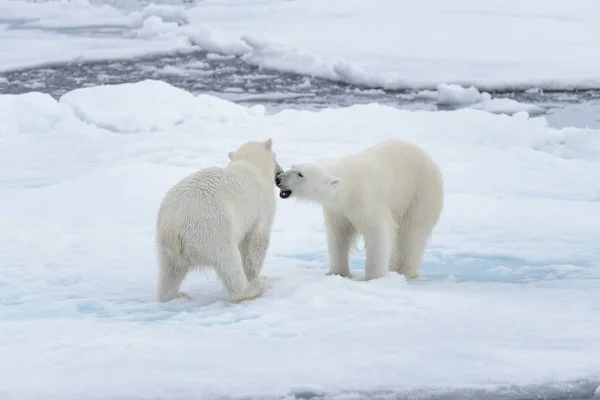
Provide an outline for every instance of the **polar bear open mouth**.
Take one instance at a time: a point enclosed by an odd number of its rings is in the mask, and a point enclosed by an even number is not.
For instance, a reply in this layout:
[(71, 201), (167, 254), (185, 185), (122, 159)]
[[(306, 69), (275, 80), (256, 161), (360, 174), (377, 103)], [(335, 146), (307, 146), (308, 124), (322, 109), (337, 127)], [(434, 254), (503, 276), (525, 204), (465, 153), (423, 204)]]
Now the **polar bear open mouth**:
[(280, 197), (283, 199), (285, 199), (289, 197), (292, 193), (292, 191), (287, 189), (281, 189), (280, 192)]

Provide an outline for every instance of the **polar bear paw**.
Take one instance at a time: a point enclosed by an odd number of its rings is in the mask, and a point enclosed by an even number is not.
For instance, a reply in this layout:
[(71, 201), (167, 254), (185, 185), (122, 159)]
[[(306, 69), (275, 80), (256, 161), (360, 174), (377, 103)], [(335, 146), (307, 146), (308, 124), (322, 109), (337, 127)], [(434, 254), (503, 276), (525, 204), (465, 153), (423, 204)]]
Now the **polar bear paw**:
[(263, 295), (266, 290), (268, 286), (269, 281), (266, 276), (259, 276), (248, 283), (246, 288), (241, 295), (235, 296), (232, 298), (232, 302), (236, 303), (241, 302), (246, 300), (250, 300), (254, 299)]
[(334, 271), (330, 271), (326, 273), (326, 276), (340, 276), (346, 278), (351, 278), (352, 276), (350, 272), (342, 272)]
[(268, 285), (269, 281), (268, 277), (264, 276), (261, 275), (250, 282), (251, 284), (260, 285), (264, 286), (265, 290)]
[(179, 299), (183, 298), (184, 299), (192, 300), (191, 296), (184, 292), (167, 293), (163, 293), (161, 292), (158, 297), (159, 302), (168, 302), (172, 300)]
[(184, 298), (190, 300), (192, 299), (192, 297), (186, 293), (184, 292), (179, 292), (178, 297), (179, 298)]

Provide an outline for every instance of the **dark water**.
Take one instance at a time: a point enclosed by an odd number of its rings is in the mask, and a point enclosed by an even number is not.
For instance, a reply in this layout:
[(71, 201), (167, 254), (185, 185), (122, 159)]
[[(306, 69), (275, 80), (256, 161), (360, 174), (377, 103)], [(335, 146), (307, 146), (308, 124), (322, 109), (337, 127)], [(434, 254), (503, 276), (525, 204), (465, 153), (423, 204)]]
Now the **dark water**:
[[(374, 102), (410, 109), (438, 110), (435, 99), (407, 91), (387, 91), (334, 82), (322, 79), (258, 68), (242, 61), (239, 57), (215, 55), (199, 52), (142, 57), (134, 59), (52, 64), (41, 67), (0, 72), (0, 93), (15, 94), (31, 91), (38, 91), (48, 93), (57, 98), (68, 91), (81, 87), (132, 82), (148, 79), (158, 79), (194, 93), (208, 93), (243, 104), (262, 103), (272, 112), (286, 108), (316, 109)], [(551, 125), (558, 127), (569, 126), (600, 128), (600, 91), (580, 91), (576, 92), (552, 92), (548, 93), (506, 92), (491, 93), (493, 98), (503, 97), (539, 106)]]

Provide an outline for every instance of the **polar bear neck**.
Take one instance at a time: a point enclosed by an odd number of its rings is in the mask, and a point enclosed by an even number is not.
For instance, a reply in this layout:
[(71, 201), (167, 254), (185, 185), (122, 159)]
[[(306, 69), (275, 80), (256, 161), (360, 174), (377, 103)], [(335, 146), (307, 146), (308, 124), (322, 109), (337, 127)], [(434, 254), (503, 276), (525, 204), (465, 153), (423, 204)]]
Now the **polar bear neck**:
[(274, 163), (270, 163), (266, 161), (261, 163), (255, 163), (248, 160), (235, 160), (230, 162), (228, 168), (241, 168), (241, 169), (254, 171), (261, 179), (266, 185), (271, 185), (274, 180), (274, 175), (275, 167)]
[[(343, 194), (339, 189), (339, 187), (332, 191), (328, 183), (324, 183), (318, 190), (314, 192), (314, 197), (310, 201), (325, 207), (334, 208), (338, 206), (343, 199)], [(343, 182), (344, 169), (334, 161), (320, 161), (319, 163), (322, 169), (325, 173), (324, 175), (328, 177), (334, 176), (337, 177), (342, 177)]]

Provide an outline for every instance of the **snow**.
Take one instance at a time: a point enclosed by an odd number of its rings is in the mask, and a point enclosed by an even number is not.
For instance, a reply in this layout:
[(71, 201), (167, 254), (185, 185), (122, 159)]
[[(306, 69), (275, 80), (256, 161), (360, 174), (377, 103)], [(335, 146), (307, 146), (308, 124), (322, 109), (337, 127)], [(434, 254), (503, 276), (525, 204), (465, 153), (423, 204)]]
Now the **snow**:
[(86, 2), (34, 2), (0, 0), (0, 41), (6, 44), (0, 52), (0, 71), (8, 69), (61, 61), (123, 57), (160, 52), (187, 51), (197, 49), (228, 55), (241, 55), (244, 60), (257, 66), (386, 89), (434, 89), (441, 83), (473, 86), (479, 90), (575, 89), (600, 88), (600, 54), (595, 50), (600, 32), (600, 10), (594, 0), (535, 2), (508, 0), (500, 2), (482, 2), (475, 0), (444, 2), (432, 0), (415, 1), (379, 0), (333, 0), (320, 3), (317, 8), (310, 0), (249, 2), (240, 0), (209, 0), (186, 5), (149, 5), (133, 11), (106, 5), (92, 5)]
[[(86, 88), (67, 93), (58, 102), (46, 94), (0, 95), (0, 296), (0, 399), (177, 399), (235, 397), (263, 399), (326, 394), (332, 398), (357, 398), (357, 393), (394, 393), (395, 398), (458, 393), (518, 391), (521, 398), (532, 398), (544, 391), (577, 389), (590, 397), (600, 381), (600, 297), (597, 290), (600, 279), (600, 130), (572, 128), (552, 129), (543, 118), (530, 118), (524, 111), (508, 117), (468, 108), (443, 112), (407, 111), (375, 104), (312, 111), (287, 110), (268, 116), (263, 106), (244, 107), (206, 94), (196, 96), (161, 82), (145, 81), (132, 84)], [(155, 302), (156, 274), (154, 223), (162, 196), (177, 180), (201, 167), (227, 165), (227, 153), (244, 141), (272, 137), (280, 165), (347, 154), (388, 138), (410, 139), (427, 150), (442, 167), (447, 191), (444, 213), (428, 247), (420, 280), (408, 282), (395, 273), (371, 282), (362, 281), (364, 252), (352, 255), (353, 280), (326, 276), (328, 261), (321, 211), (316, 207), (280, 199), (264, 272), (272, 283), (263, 298), (232, 305), (213, 273), (191, 275), (181, 288), (193, 297), (162, 304)]]

